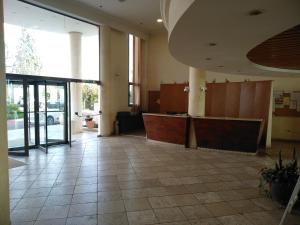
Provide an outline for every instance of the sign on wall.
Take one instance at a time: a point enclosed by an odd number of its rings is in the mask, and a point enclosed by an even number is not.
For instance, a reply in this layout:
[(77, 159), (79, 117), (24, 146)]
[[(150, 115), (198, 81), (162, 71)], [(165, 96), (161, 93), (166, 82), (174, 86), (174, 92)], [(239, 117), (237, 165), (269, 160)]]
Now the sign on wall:
[(279, 116), (298, 117), (300, 117), (300, 91), (274, 91), (273, 98), (273, 109), (274, 115)]

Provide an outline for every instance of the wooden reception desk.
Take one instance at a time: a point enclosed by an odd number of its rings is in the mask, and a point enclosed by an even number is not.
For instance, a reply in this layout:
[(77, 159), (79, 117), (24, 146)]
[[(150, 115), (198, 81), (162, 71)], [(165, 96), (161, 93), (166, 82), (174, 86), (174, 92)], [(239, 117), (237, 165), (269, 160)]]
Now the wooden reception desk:
[(189, 117), (186, 115), (177, 115), (159, 114), (143, 113), (143, 117), (147, 138), (149, 139), (176, 144), (184, 145), (187, 146), (188, 142), (189, 121)]
[(228, 150), (234, 151), (251, 152), (256, 152), (258, 148), (262, 134), (263, 128), (263, 119), (247, 119), (235, 118), (213, 117), (193, 117), (192, 119), (195, 130), (196, 139), (198, 147), (210, 148)]

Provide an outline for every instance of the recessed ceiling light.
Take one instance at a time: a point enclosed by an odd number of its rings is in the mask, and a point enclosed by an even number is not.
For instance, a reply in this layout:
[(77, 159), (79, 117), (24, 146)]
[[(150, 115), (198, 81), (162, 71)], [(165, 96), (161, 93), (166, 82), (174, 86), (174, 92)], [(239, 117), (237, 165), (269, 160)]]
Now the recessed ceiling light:
[(250, 16), (256, 16), (261, 14), (265, 11), (263, 10), (258, 9), (254, 9), (248, 12), (249, 17)]
[(164, 21), (160, 18), (159, 17), (156, 21), (159, 23), (162, 23)]
[(217, 44), (212, 42), (208, 44), (210, 45), (208, 46), (216, 46)]
[(217, 66), (220, 68), (221, 68), (225, 67), (222, 65)]
[(212, 59), (208, 57), (204, 59), (208, 61)]

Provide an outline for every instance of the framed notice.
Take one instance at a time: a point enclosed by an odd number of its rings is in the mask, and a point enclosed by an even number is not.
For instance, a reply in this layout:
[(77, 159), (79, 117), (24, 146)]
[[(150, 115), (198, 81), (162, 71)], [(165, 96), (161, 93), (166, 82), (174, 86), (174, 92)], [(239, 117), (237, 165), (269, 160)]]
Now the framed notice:
[(274, 91), (273, 98), (273, 112), (275, 116), (279, 116), (296, 117), (300, 117), (300, 91)]

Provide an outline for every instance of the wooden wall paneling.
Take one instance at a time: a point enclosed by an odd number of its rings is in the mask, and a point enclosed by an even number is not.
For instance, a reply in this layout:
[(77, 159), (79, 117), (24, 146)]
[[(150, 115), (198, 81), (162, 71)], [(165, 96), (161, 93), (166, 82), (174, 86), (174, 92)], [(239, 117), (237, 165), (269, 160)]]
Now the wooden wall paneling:
[(245, 82), (241, 83), (241, 88), (240, 103), (239, 118), (255, 118), (254, 115), (254, 104), (255, 98), (256, 82)]
[(237, 118), (239, 117), (240, 103), (241, 87), (241, 83), (233, 82), (235, 83), (227, 83), (226, 92), (225, 111), (225, 116), (228, 117), (232, 117)]
[(256, 64), (257, 64), (269, 67), (285, 69), (299, 70), (300, 68), (300, 25), (291, 28), (283, 32), (272, 37), (250, 50), (247, 55), (248, 59)]
[(223, 117), (225, 116), (225, 112), (226, 94), (226, 88), (227, 84), (225, 83), (217, 83), (213, 84), (211, 92), (211, 109), (210, 116)]
[(207, 90), (205, 94), (205, 116), (211, 116), (211, 109), (212, 95), (213, 83), (208, 83), (206, 84)]
[(163, 113), (186, 113), (188, 109), (188, 93), (184, 92), (184, 88), (189, 85), (185, 83), (181, 83), (183, 84), (161, 84), (160, 89), (160, 112)]
[(160, 91), (149, 91), (148, 94), (148, 112), (153, 113), (159, 113), (160, 111)]

